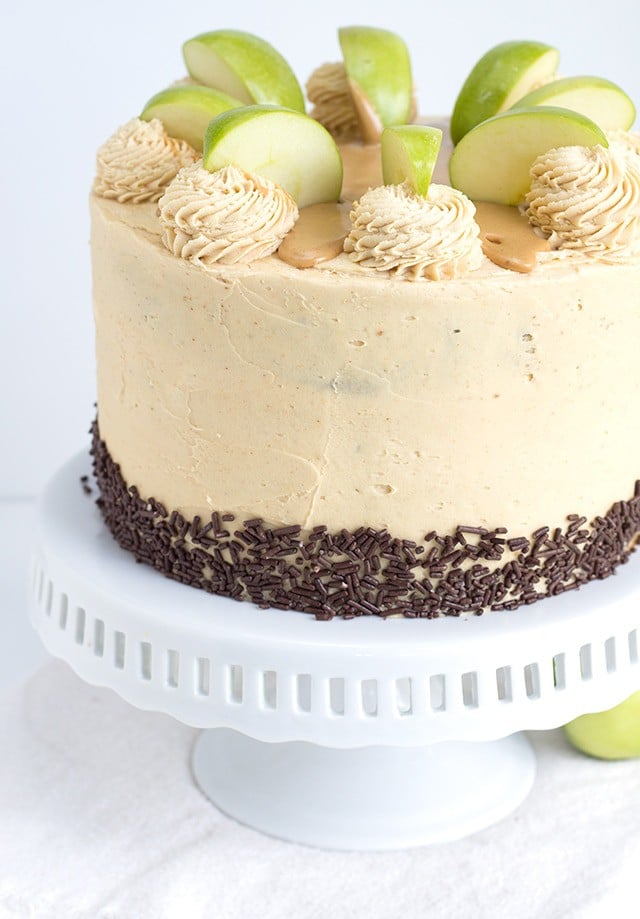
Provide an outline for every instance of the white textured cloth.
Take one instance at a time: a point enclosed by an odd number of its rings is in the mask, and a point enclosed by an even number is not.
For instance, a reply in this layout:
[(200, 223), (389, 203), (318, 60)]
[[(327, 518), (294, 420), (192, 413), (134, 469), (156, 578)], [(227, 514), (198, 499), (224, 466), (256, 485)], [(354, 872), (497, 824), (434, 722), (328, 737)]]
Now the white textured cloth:
[(196, 790), (189, 771), (190, 750), (197, 732), (163, 715), (136, 711), (110, 691), (84, 685), (63, 663), (48, 663), (28, 683), (0, 699), (0, 917), (39, 919), (329, 919), (595, 919), (632, 919), (638, 916), (637, 880), (640, 861), (640, 761), (601, 764), (571, 750), (559, 731), (531, 735), (538, 755), (538, 773), (533, 792), (516, 813), (493, 827), (453, 844), (388, 853), (350, 854), (317, 851), (267, 838), (224, 817)]

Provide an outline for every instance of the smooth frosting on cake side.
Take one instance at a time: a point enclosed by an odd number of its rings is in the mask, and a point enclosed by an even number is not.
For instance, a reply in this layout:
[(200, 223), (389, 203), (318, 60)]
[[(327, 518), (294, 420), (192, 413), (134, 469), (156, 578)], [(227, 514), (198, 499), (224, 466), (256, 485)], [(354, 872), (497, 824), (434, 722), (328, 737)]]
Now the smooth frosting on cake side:
[(529, 275), (504, 271), (485, 259), (480, 269), (461, 279), (412, 283), (363, 269), (344, 255), (317, 268), (298, 270), (271, 256), (253, 264), (200, 269), (166, 251), (153, 205), (128, 205), (93, 197), (91, 204), (100, 432), (127, 481), (185, 516), (208, 516), (214, 509), (264, 519), (270, 524), (353, 529), (361, 525), (383, 528), (406, 539), (421, 540), (429, 529), (448, 534), (461, 524), (507, 528), (512, 536), (527, 536), (539, 526), (560, 527), (568, 514), (603, 515), (615, 500), (632, 495), (638, 472), (640, 430), (629, 422), (629, 406), (640, 393), (640, 371), (635, 352), (640, 330), (640, 267), (574, 259), (551, 260)]

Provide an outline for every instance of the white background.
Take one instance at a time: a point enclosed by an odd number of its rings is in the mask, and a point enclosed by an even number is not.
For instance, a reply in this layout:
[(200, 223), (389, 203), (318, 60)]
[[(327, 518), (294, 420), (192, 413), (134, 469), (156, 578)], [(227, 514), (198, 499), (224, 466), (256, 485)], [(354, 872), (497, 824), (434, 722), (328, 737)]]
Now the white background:
[(558, 0), (418, 3), (407, 0), (325, 0), (321, 3), (193, 0), (178, 2), (110, 0), (106, 3), (3, 1), (0, 7), (2, 109), (0, 244), (2, 304), (0, 314), (0, 496), (29, 496), (38, 492), (53, 469), (76, 449), (86, 444), (94, 399), (87, 200), (96, 148), (117, 126), (137, 114), (150, 96), (184, 73), (180, 49), (183, 41), (202, 31), (228, 26), (251, 31), (269, 40), (286, 56), (303, 83), (317, 64), (339, 58), (336, 29), (341, 24), (371, 24), (391, 28), (405, 37), (411, 52), (421, 112), (436, 114), (450, 111), (460, 85), (476, 59), (496, 42), (516, 38), (536, 38), (561, 49), (561, 74), (595, 73), (617, 81), (640, 103), (640, 59), (638, 53), (640, 6), (636, 0), (611, 0), (594, 4)]
[[(406, 0), (324, 0), (320, 3), (193, 0), (84, 2), (0, 0), (1, 73), (0, 214), (0, 691), (23, 678), (46, 658), (26, 620), (24, 594), (34, 496), (60, 462), (88, 443), (87, 428), (95, 410), (87, 203), (96, 147), (120, 124), (137, 114), (148, 98), (183, 73), (180, 43), (199, 32), (226, 26), (252, 31), (271, 41), (289, 60), (302, 82), (320, 62), (339, 59), (335, 28), (349, 24), (376, 24), (400, 32), (410, 47), (422, 114), (449, 112), (462, 81), (477, 58), (497, 41), (532, 37), (560, 48), (562, 75), (593, 73), (618, 81), (640, 105), (639, 0), (578, 3), (558, 0), (417, 3)], [(510, 843), (503, 824), (461, 848), (443, 850), (443, 861), (459, 865), (459, 873), (434, 873), (431, 856), (392, 866), (376, 857), (365, 871), (390, 896), (406, 894), (402, 878), (412, 879), (408, 889), (424, 890), (425, 865), (440, 882), (428, 886), (429, 895), (448, 897), (456, 885), (490, 901), (503, 901), (506, 888), (521, 907), (508, 914), (587, 919), (638, 916), (637, 902), (630, 895), (639, 854), (633, 819), (638, 784), (634, 764), (600, 764), (569, 754), (560, 737), (551, 738), (548, 759), (541, 757), (537, 789), (525, 810), (516, 815)], [(225, 890), (234, 887), (234, 868), (250, 866), (249, 878), (265, 878), (266, 904), (273, 906), (295, 875), (323, 905), (328, 886), (342, 867), (347, 894), (372, 886), (350, 882), (353, 861), (327, 862), (327, 853), (314, 853), (304, 874), (291, 856), (297, 852), (251, 836), (239, 827), (225, 825), (208, 833), (217, 843), (218, 875), (209, 849), (198, 866), (196, 882), (218, 883), (221, 856), (233, 859)], [(70, 864), (79, 864), (82, 888), (95, 868), (91, 849), (68, 858), (59, 843), (60, 818), (52, 840), (35, 820), (32, 800), (20, 802), (18, 781), (4, 786), (29, 815), (4, 833), (4, 843), (15, 857), (17, 838), (31, 827), (41, 835), (42, 861), (27, 846), (29, 870), (59, 872), (58, 851), (68, 877)], [(160, 864), (152, 892), (156, 898), (193, 888), (195, 881)], [(107, 809), (115, 819), (122, 811), (140, 826), (133, 793), (116, 777), (123, 798)], [(69, 766), (66, 745), (84, 744), (84, 734), (74, 730), (72, 740), (50, 745), (67, 758), (54, 769), (48, 759), (40, 774), (63, 775)], [(547, 905), (539, 915), (528, 909), (530, 891)], [(173, 802), (166, 823), (174, 837), (179, 806)], [(65, 708), (48, 726), (52, 737), (68, 716)], [(137, 741), (140, 719), (154, 717), (129, 710)], [(69, 814), (82, 815), (75, 786)], [(406, 915), (423, 915), (422, 904), (411, 914), (404, 899), (399, 910)], [(148, 751), (146, 743), (132, 743), (127, 752)], [(82, 699), (82, 689), (73, 685), (68, 699)], [(132, 868), (136, 894), (144, 876)], [(479, 904), (477, 915), (506, 915), (497, 908), (486, 913)], [(111, 725), (126, 721), (127, 712), (121, 709)], [(29, 722), (19, 705), (15, 721)], [(104, 803), (95, 796), (92, 775), (90, 802)], [(87, 710), (95, 723), (94, 695)], [(55, 799), (59, 786), (44, 783)], [(264, 844), (257, 857), (249, 847)], [(111, 865), (114, 848), (103, 863)], [(497, 855), (491, 861), (491, 838)]]

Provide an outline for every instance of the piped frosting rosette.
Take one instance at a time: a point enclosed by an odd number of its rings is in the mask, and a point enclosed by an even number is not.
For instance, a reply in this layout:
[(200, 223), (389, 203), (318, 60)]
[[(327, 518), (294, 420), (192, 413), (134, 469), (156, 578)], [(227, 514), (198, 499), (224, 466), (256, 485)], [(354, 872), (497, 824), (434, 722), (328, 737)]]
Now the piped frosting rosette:
[(616, 144), (622, 145), (629, 154), (640, 155), (640, 132), (617, 129), (605, 132), (610, 145)]
[(552, 249), (578, 251), (606, 262), (619, 263), (640, 258), (640, 159), (623, 145), (614, 141), (609, 148), (572, 146), (553, 149), (538, 158), (531, 169), (532, 184), (526, 198), (527, 214), (530, 223), (549, 238)]
[(188, 143), (169, 136), (158, 118), (148, 122), (135, 118), (125, 124), (97, 150), (94, 191), (102, 197), (116, 200), (121, 203), (139, 203), (159, 200), (166, 188), (182, 167), (197, 160), (198, 154)]
[(311, 115), (328, 129), (332, 135), (343, 142), (356, 139), (360, 136), (360, 129), (344, 64), (340, 62), (323, 64), (314, 71), (307, 82), (307, 96), (314, 107)]
[(387, 272), (412, 280), (423, 278), (438, 280), (456, 278), (478, 268), (483, 259), (474, 205), (463, 193), (450, 187), (436, 184), (430, 186), (426, 199), (416, 195), (405, 185), (383, 186), (368, 190), (354, 205), (351, 214), (352, 229), (345, 241), (344, 250), (352, 259), (365, 267)]
[(163, 232), (163, 242), (173, 254), (206, 268), (217, 263), (228, 264), (253, 261), (273, 254), (298, 217), (298, 209), (294, 200), (284, 189), (267, 179), (251, 174), (231, 165), (211, 173), (199, 162), (181, 169), (159, 202), (159, 217)]

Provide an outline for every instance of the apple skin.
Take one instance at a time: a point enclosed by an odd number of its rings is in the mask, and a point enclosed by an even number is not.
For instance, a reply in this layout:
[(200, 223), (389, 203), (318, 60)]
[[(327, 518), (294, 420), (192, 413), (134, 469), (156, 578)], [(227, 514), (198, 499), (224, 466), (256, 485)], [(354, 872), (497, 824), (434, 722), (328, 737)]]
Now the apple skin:
[(559, 54), (555, 48), (536, 41), (512, 41), (499, 44), (485, 53), (475, 65), (466, 79), (456, 100), (451, 119), (451, 136), (456, 145), (468, 131), (485, 120), (509, 108), (537, 85), (551, 78), (557, 70)]
[(640, 692), (636, 692), (620, 704), (606, 711), (583, 715), (564, 725), (564, 731), (569, 741), (576, 749), (592, 757), (605, 760), (620, 760), (640, 757)]
[(276, 106), (256, 105), (226, 111), (211, 121), (204, 137), (203, 167), (212, 172), (230, 164), (269, 179), (282, 186), (294, 199), (300, 208), (313, 204), (339, 200), (343, 175), (342, 159), (334, 139), (320, 123), (302, 113)]
[(539, 105), (558, 106), (579, 112), (592, 120), (604, 130), (629, 129), (635, 120), (636, 113), (634, 104), (628, 95), (616, 84), (603, 78), (591, 76), (578, 76), (555, 80), (532, 91), (518, 101), (513, 108), (532, 107)]
[(414, 192), (423, 197), (427, 196), (442, 140), (442, 130), (424, 125), (413, 125), (390, 126), (384, 129), (381, 140), (381, 148), (383, 179), (385, 184), (390, 185), (408, 182)]
[(222, 91), (246, 104), (274, 104), (305, 112), (304, 97), (300, 85), (291, 68), (282, 55), (266, 41), (250, 33), (234, 30), (220, 30), (201, 34), (185, 42), (183, 46), (183, 55), (189, 73), (197, 82)]
[(551, 149), (563, 146), (608, 146), (606, 135), (594, 122), (579, 113), (550, 105), (523, 109), (513, 109), (486, 120), (468, 132), (454, 149), (449, 166), (451, 184), (476, 201), (484, 201), (516, 206), (523, 200), (530, 186), (530, 168), (536, 157)]
[(388, 30), (362, 26), (351, 26), (338, 29), (338, 35), (348, 79), (358, 86), (377, 114), (383, 127), (396, 124), (403, 124), (409, 121), (413, 95), (413, 84), (409, 54), (403, 39)]
[(242, 106), (242, 102), (216, 90), (204, 86), (187, 84), (170, 87), (156, 94), (147, 102), (139, 118), (148, 121), (157, 117), (163, 124), (167, 133), (171, 136), (185, 141), (198, 151), (202, 151), (205, 131), (210, 121), (223, 111)]

